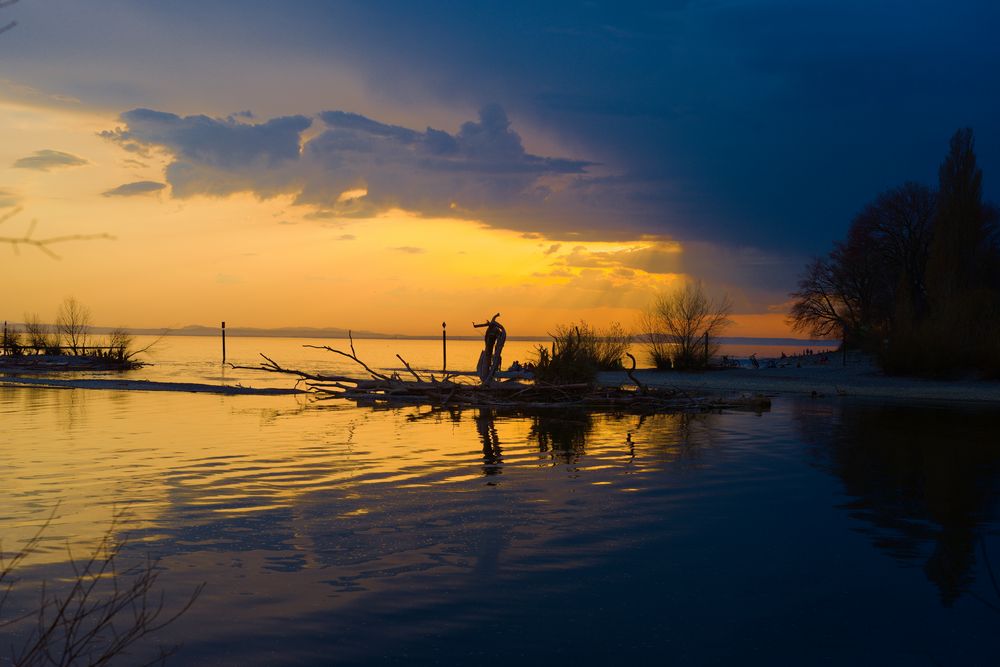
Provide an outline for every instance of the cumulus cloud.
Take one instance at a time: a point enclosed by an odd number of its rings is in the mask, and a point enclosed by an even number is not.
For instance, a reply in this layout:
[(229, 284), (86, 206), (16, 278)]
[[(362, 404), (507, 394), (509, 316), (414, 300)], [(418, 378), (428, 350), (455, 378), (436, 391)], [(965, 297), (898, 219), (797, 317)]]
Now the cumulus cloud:
[(295, 190), (299, 178), (294, 167), (299, 159), (301, 133), (310, 127), (312, 121), (304, 116), (283, 116), (260, 123), (243, 122), (244, 114), (223, 119), (213, 118), (203, 115), (183, 116), (147, 109), (135, 109), (120, 116), (125, 126), (104, 132), (100, 135), (117, 143), (127, 150), (141, 154), (155, 148), (167, 151), (173, 158), (166, 170), (166, 179), (172, 188), (173, 196), (184, 198), (196, 195), (224, 196), (238, 192), (253, 191), (264, 198)]
[(610, 269), (615, 268), (634, 269), (654, 274), (669, 274), (683, 271), (684, 254), (681, 245), (673, 241), (661, 240), (626, 249), (603, 251), (595, 251), (582, 246), (574, 246), (570, 252), (557, 260), (556, 264), (573, 268), (595, 268)]
[(88, 165), (88, 161), (78, 156), (65, 152), (49, 149), (42, 149), (29, 156), (20, 158), (13, 163), (14, 168), (32, 169), (42, 171), (49, 171), (53, 169)]
[(135, 182), (127, 183), (101, 193), (106, 197), (118, 196), (133, 196), (147, 194), (160, 191), (167, 186), (163, 183), (152, 181), (139, 181)]
[(548, 199), (562, 179), (584, 178), (591, 162), (528, 153), (500, 105), (488, 105), (480, 111), (478, 120), (464, 123), (456, 134), (431, 128), (419, 131), (343, 111), (324, 111), (318, 115), (323, 130), (307, 139), (302, 135), (313, 123), (306, 116), (287, 116), (254, 123), (244, 113), (223, 118), (184, 116), (138, 108), (121, 115), (123, 126), (101, 134), (132, 152), (164, 151), (172, 157), (164, 174), (175, 198), (198, 195), (225, 196), (239, 192), (251, 192), (263, 198), (293, 194), (296, 204), (311, 207), (313, 217), (368, 217), (396, 207), (423, 215), (480, 217), (490, 223)]
[[(483, 217), (494, 222), (493, 214), (509, 208), (543, 200), (551, 191), (544, 179), (559, 176), (584, 174), (589, 162), (528, 154), (501, 106), (490, 105), (481, 109), (478, 121), (465, 122), (455, 135), (429, 127), (422, 132), (399, 126), (384, 124), (357, 114), (335, 111), (320, 113), (326, 130), (304, 145), (303, 158), (321, 178), (309, 178), (298, 195), (297, 202), (346, 216), (367, 216), (396, 206), (426, 215)], [(340, 200), (340, 193), (363, 186), (367, 194), (347, 201)]]

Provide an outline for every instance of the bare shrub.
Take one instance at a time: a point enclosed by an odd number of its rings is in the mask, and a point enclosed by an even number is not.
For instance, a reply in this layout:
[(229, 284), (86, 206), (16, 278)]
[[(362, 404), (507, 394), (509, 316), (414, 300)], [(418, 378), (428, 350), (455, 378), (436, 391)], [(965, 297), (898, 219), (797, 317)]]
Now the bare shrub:
[(0, 349), (4, 355), (14, 356), (18, 356), (23, 352), (21, 335), (15, 326), (5, 326), (0, 337)]
[(643, 319), (644, 341), (651, 361), (659, 368), (673, 368), (684, 369), (706, 367), (718, 350), (717, 336), (732, 323), (728, 318), (732, 306), (728, 296), (716, 300), (708, 296), (700, 282), (689, 282), (671, 292), (659, 295)]
[(57, 346), (57, 342), (48, 325), (42, 323), (37, 314), (25, 314), (24, 318), (25, 322), (25, 327), (26, 341), (28, 345), (34, 348), (36, 352), (46, 351)]
[(108, 356), (119, 361), (127, 361), (138, 352), (131, 350), (134, 340), (133, 336), (127, 331), (121, 328), (115, 328), (108, 334), (107, 349)]

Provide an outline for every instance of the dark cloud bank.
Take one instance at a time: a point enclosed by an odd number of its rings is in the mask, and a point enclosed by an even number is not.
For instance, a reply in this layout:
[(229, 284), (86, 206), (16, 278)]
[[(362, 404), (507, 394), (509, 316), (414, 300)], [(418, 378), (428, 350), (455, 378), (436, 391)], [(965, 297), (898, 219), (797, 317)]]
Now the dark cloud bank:
[[(102, 135), (134, 152), (165, 151), (171, 157), (164, 173), (173, 197), (216, 196), (247, 192), (263, 198), (289, 194), (315, 218), (366, 218), (396, 207), (421, 215), (479, 219), (493, 226), (523, 231), (526, 237), (560, 241), (645, 239), (657, 244), (648, 250), (598, 254), (576, 252), (556, 260), (563, 244), (550, 242), (542, 249), (559, 267), (618, 267), (656, 273), (689, 272), (721, 285), (754, 285), (752, 302), (762, 306), (782, 298), (800, 261), (751, 248), (684, 240), (684, 253), (670, 252), (663, 243), (670, 241), (661, 216), (648, 214), (658, 209), (628, 177), (598, 173), (604, 167), (591, 161), (529, 154), (501, 106), (491, 105), (482, 108), (477, 121), (465, 122), (455, 134), (435, 129), (415, 130), (344, 111), (325, 111), (312, 118), (297, 114), (254, 123), (246, 114), (236, 117), (183, 116), (140, 108), (121, 114), (122, 126)], [(144, 182), (128, 184), (104, 194), (136, 194), (163, 184)], [(419, 247), (397, 247), (398, 252), (414, 254), (424, 251)]]
[[(291, 193), (297, 204), (312, 208), (316, 217), (367, 217), (397, 207), (426, 216), (473, 217), (494, 224), (550, 234), (577, 233), (581, 220), (577, 218), (571, 230), (560, 225), (567, 218), (565, 190), (581, 192), (601, 188), (600, 181), (587, 173), (593, 162), (529, 154), (500, 105), (488, 105), (481, 110), (477, 121), (465, 122), (455, 134), (428, 127), (423, 132), (343, 111), (321, 111), (316, 120), (302, 115), (280, 117), (257, 123), (234, 117), (183, 116), (140, 108), (121, 114), (123, 126), (103, 133), (104, 137), (134, 151), (164, 150), (172, 157), (164, 174), (174, 197), (223, 196), (249, 191), (263, 198)], [(155, 190), (153, 182), (128, 184), (104, 194), (133, 194)], [(345, 197), (344, 192), (364, 190), (365, 195)], [(303, 137), (318, 123), (320, 132)]]

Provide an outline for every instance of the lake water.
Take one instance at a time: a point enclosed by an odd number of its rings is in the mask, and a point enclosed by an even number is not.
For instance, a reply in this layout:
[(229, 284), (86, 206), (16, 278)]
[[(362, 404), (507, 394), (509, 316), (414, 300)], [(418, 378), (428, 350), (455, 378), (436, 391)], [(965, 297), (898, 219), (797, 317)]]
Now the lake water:
[[(294, 396), (274, 397), (0, 387), (0, 536), (9, 554), (59, 505), (40, 550), (23, 563), (5, 615), (29, 609), (42, 579), (57, 584), (68, 575), (67, 548), (82, 555), (100, 539), (115, 513), (125, 507), (126, 558), (157, 556), (168, 607), (179, 605), (200, 582), (208, 585), (191, 610), (145, 643), (139, 654), (161, 644), (184, 643), (169, 664), (763, 664), (994, 665), (1000, 648), (1000, 471), (997, 410), (778, 397), (770, 412), (646, 416), (572, 413), (434, 412), (427, 408), (376, 410)], [(214, 341), (168, 339), (155, 365), (129, 377), (287, 386), (289, 378), (219, 368)], [(440, 364), (432, 341), (357, 341), (358, 353), (379, 365), (391, 365), (395, 350), (417, 367)], [(230, 357), (240, 363), (261, 351), (294, 365), (341, 363), (275, 340), (230, 339)], [(455, 367), (472, 366), (479, 344), (454, 342)], [(20, 639), (17, 629), (0, 628), (0, 655)]]

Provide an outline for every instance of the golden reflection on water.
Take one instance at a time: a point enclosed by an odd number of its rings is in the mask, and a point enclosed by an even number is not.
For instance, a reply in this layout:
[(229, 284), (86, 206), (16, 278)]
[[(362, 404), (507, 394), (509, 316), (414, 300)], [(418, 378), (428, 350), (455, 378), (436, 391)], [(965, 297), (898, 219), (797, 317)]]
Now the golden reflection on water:
[[(382, 411), (326, 402), (320, 408), (301, 397), (216, 396), (200, 394), (124, 392), (0, 387), (0, 411), (6, 431), (0, 461), (6, 480), (0, 495), (3, 547), (8, 553), (29, 538), (57, 504), (57, 516), (47, 531), (43, 549), (32, 556), (34, 564), (65, 560), (67, 545), (79, 553), (99, 541), (117, 511), (126, 510), (128, 530), (144, 532), (144, 539), (155, 540), (161, 526), (175, 522), (179, 507), (193, 522), (293, 508), (303, 497), (335, 489), (357, 501), (342, 516), (362, 516), (378, 510), (366, 500), (374, 497), (369, 488), (417, 489), (501, 483), (505, 477), (528, 474), (532, 468), (562, 466), (570, 478), (585, 473), (592, 484), (633, 492), (636, 486), (621, 482), (665, 461), (689, 459), (691, 438), (704, 418), (679, 415), (506, 414), (485, 410), (454, 412), (415, 408)], [(574, 491), (572, 487), (549, 485), (537, 502), (558, 502)], [(645, 453), (641, 466), (636, 464), (637, 451)]]

